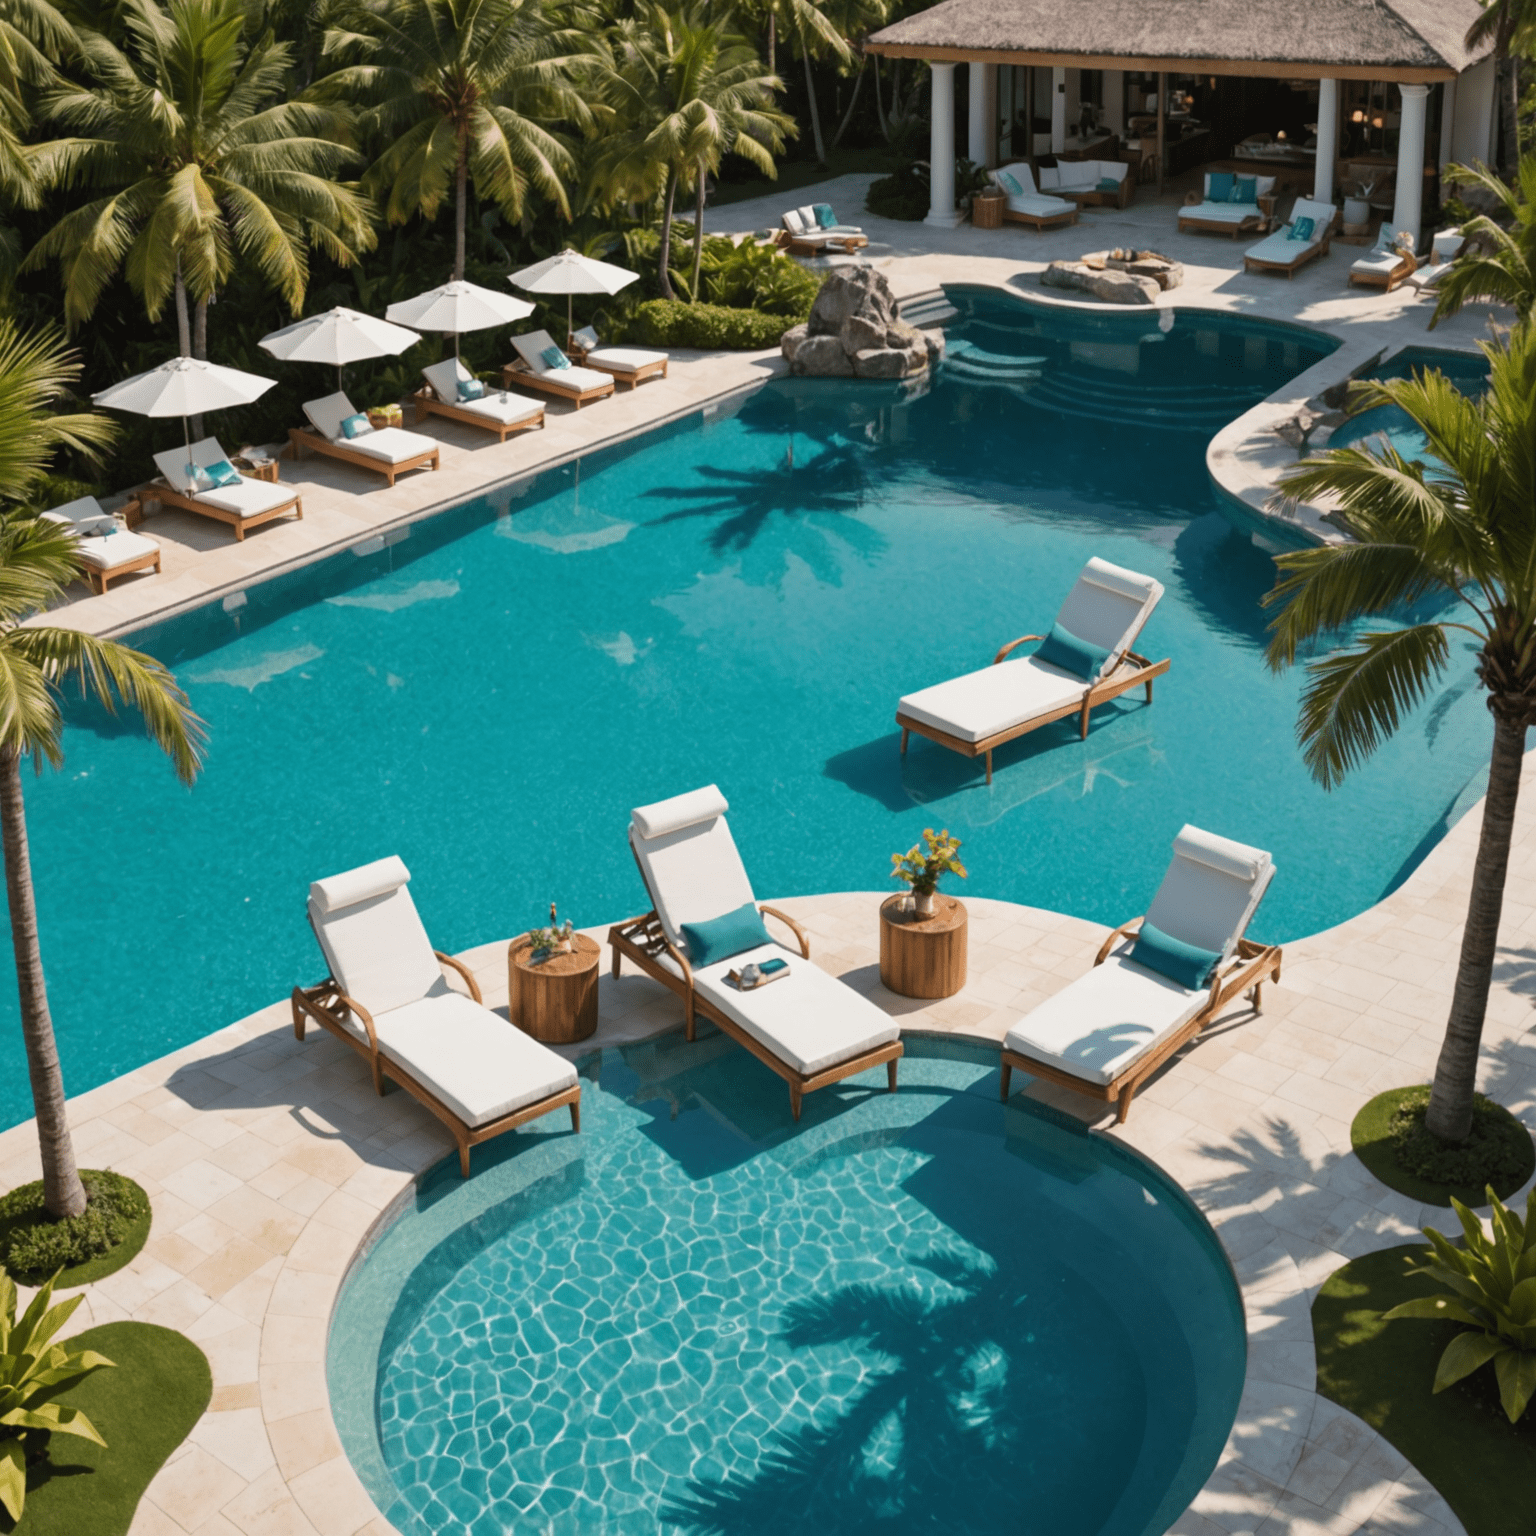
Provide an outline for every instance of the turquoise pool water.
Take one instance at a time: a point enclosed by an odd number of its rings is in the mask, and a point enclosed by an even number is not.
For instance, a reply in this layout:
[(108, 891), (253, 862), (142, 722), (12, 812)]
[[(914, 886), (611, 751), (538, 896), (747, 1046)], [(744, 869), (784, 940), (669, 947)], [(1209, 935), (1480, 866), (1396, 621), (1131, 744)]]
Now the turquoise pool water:
[[(1404, 459), (1438, 465), (1440, 461), (1429, 454), (1427, 438), (1406, 412), (1394, 405), (1383, 405), (1355, 416), (1336, 429), (1328, 444), (1332, 447), (1346, 447), (1370, 438), (1383, 436)], [(1483, 356), (1432, 348), (1407, 348), (1365, 376), (1372, 379), (1406, 379), (1432, 368), (1444, 374), (1460, 392), (1479, 396), (1487, 386), (1488, 366)]]
[(374, 1499), (405, 1536), (594, 1536), (599, 1533), (953, 1531), (968, 1536), (1036, 1531), (1054, 1536), (1150, 1536), (1163, 1531), (1209, 1476), (1237, 1409), (1246, 1360), (1237, 1286), (1210, 1230), (1184, 1196), (1138, 1159), (1022, 1105), (998, 1103), (995, 1053), (912, 1043), (896, 1096), (883, 1093), (883, 1069), (810, 1096), (797, 1129), (781, 1082), (720, 1034), (687, 1045), (680, 1033), (588, 1061), (579, 1137), (548, 1121), (476, 1152), (477, 1176), (466, 1184), (445, 1164), (355, 1274), (339, 1300), (327, 1357), (333, 1406), (346, 1448)]
[[(581, 926), (623, 919), (648, 905), (624, 839), (628, 808), (713, 780), (728, 794), (734, 831), (761, 896), (888, 886), (889, 854), (942, 825), (965, 839), (966, 890), (1119, 923), (1144, 909), (1186, 820), (1272, 850), (1280, 867), (1254, 935), (1281, 941), (1331, 925), (1376, 901), (1436, 837), (1487, 759), (1490, 731), (1468, 658), (1374, 761), (1331, 796), (1311, 784), (1293, 742), (1300, 673), (1271, 677), (1261, 655), (1272, 559), (1231, 521), (1203, 465), (1209, 431), (1321, 355), (1311, 333), (1225, 317), (1070, 316), (964, 289), (952, 338), (1017, 363), (1002, 380), (951, 369), (917, 400), (890, 386), (789, 381), (408, 528), (391, 544), (377, 540), (136, 636), (175, 668), (212, 730), (208, 770), (190, 793), (132, 728), (95, 713), (71, 717), (65, 769), (26, 786), (42, 935), (67, 1086), (77, 1093), (319, 979), (323, 965), (303, 915), (308, 881), (395, 851), (406, 860), (429, 932), (448, 951), (523, 931), (554, 901)], [(893, 714), (901, 694), (987, 663), (1003, 641), (1045, 626), (1091, 554), (1155, 575), (1168, 592), (1143, 635), (1147, 653), (1174, 660), (1150, 707), (1131, 697), (1098, 713), (1086, 744), (1066, 721), (1002, 749), (990, 788), (979, 765), (921, 741), (902, 759)], [(11, 979), (0, 979), (0, 1116), (11, 1123), (30, 1113)]]

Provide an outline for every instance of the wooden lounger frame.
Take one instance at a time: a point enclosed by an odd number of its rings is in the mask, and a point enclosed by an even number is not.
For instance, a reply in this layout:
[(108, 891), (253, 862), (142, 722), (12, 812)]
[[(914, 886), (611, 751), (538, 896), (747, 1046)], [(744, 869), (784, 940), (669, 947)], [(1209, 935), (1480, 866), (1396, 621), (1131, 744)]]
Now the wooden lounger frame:
[(633, 390), (641, 382), (651, 377), (667, 378), (669, 358), (663, 357), (630, 370), (621, 370), (615, 365), (601, 363), (591, 359), (590, 354), (576, 353), (573, 358), (581, 366), (609, 374), (618, 383), (625, 384)]
[(832, 235), (817, 238), (813, 235), (799, 235), (782, 228), (776, 233), (775, 244), (789, 256), (808, 257), (817, 257), (833, 251), (839, 254), (849, 255), (868, 246), (868, 237), (862, 234)]
[[(1061, 1068), (1006, 1049), (1001, 1052), (1001, 1100), (1008, 1100), (1013, 1068), (1098, 1100), (1118, 1104), (1116, 1123), (1125, 1123), (1135, 1091), (1155, 1072), (1212, 1022), (1227, 1002), (1240, 993), (1250, 993), (1254, 1014), (1262, 1012), (1262, 983), (1267, 980), (1279, 983), (1283, 950), (1278, 946), (1264, 946), (1240, 937), (1231, 960), (1213, 976), (1208, 999), (1196, 1015), (1134, 1061), (1108, 1083), (1090, 1081)], [(1135, 936), (1143, 919), (1139, 917), (1111, 932), (1098, 952), (1093, 965), (1098, 966), (1107, 959), (1118, 940)]]
[(484, 414), (471, 411), (456, 403), (442, 401), (428, 384), (409, 396), (413, 407), (413, 424), (418, 425), (429, 413), (496, 433), (501, 443), (510, 435), (524, 430), (544, 427), (544, 407), (540, 401), (537, 415), (509, 423), (502, 423)]
[(1264, 232), (1265, 226), (1274, 218), (1275, 198), (1273, 193), (1268, 193), (1253, 205), (1259, 212), (1236, 222), (1196, 218), (1183, 210), (1198, 206), (1206, 200), (1192, 191), (1188, 196), (1195, 201), (1186, 203), (1180, 211), (1177, 223), (1180, 232), (1200, 232), (1227, 236), (1235, 240), (1238, 236)]
[(440, 467), (440, 450), (438, 446), (393, 464), (382, 459), (331, 441), (314, 428), (307, 426), (289, 428), (291, 451), (294, 460), (301, 459), (306, 451), (322, 454), (384, 475), (392, 489), (398, 475), (409, 470), (426, 467), (436, 470)]
[[(648, 975), (684, 999), (686, 1039), (695, 1040), (696, 1016), (701, 1013), (788, 1083), (793, 1119), (800, 1121), (803, 1095), (884, 1063), (887, 1067), (888, 1091), (897, 1091), (898, 1061), (905, 1051), (900, 1039), (863, 1052), (810, 1075), (800, 1073), (777, 1056), (694, 988), (690, 963), (668, 939), (655, 909), (648, 913), (609, 928), (608, 941), (612, 951), (612, 975), (617, 978), (625, 955)], [(760, 903), (759, 913), (777, 918), (794, 932), (803, 958), (809, 960), (810, 946), (804, 930), (787, 913)], [(678, 969), (674, 973), (657, 958), (665, 953)]]
[[(1027, 225), (1039, 232), (1052, 228), (1074, 226), (1078, 221), (1080, 209), (1075, 203), (1071, 209), (1049, 214), (1034, 214), (1014, 209), (1005, 203), (1000, 215), (1003, 222), (1013, 222)], [(1047, 196), (1056, 194), (1040, 194)]]
[(1348, 275), (1348, 285), (1359, 284), (1363, 286), (1378, 287), (1389, 293), (1404, 282), (1418, 270), (1417, 256), (1405, 253), (1402, 260), (1388, 272), (1357, 272), (1352, 267)]
[(1289, 279), (1294, 277), (1294, 273), (1314, 258), (1329, 255), (1335, 222), (1331, 221), (1321, 240), (1306, 245), (1298, 257), (1288, 263), (1253, 257), (1246, 253), (1244, 257), (1244, 272), (1263, 271), (1283, 271)]
[[(367, 1009), (341, 992), (332, 977), (312, 988), (294, 987), (290, 998), (295, 1037), (303, 1042), (307, 1020), (313, 1020), (352, 1048), (370, 1064), (375, 1090), (381, 1097), (386, 1091), (386, 1081), (393, 1081), (421, 1103), (448, 1128), (458, 1146), (461, 1177), (470, 1176), (470, 1147), (494, 1138), (526, 1122), (565, 1106), (570, 1110), (573, 1131), (580, 1131), (580, 1082), (484, 1124), (471, 1127), (408, 1070), (379, 1051), (373, 1018)], [(445, 953), (434, 951), (439, 962), (455, 971), (464, 981), (474, 1002), (483, 1004), (482, 994), (472, 973), (459, 961)], [(348, 1011), (362, 1021), (368, 1037), (366, 1044), (345, 1026), (344, 1018)]]
[[(234, 530), (237, 542), (243, 541), (246, 530), (294, 513), (298, 521), (303, 519), (302, 496), (295, 491), (286, 502), (269, 510), (246, 516), (213, 506), (195, 497), (182, 493), (161, 477), (142, 486), (137, 493), (140, 502), (149, 501), (189, 511), (230, 525)], [(113, 573), (132, 568), (124, 566)]]
[[(1145, 685), (1147, 703), (1152, 703), (1154, 679), (1168, 671), (1172, 663), (1169, 657), (1155, 663), (1127, 648), (1114, 672), (1088, 688), (1081, 701), (1059, 706), (988, 737), (970, 742), (897, 711), (896, 722), (902, 729), (900, 752), (905, 756), (912, 731), (964, 756), (985, 758), (986, 782), (990, 785), (993, 775), (992, 752), (997, 748), (1040, 727), (1076, 713), (1080, 715), (1080, 739), (1086, 739), (1092, 709), (1136, 687)], [(1046, 637), (1030, 634), (1009, 642), (998, 651), (991, 664), (1000, 664), (1019, 645)]]
[(570, 402), (578, 409), (582, 404), (611, 396), (616, 388), (611, 377), (608, 383), (583, 390), (557, 383), (549, 376), (536, 373), (519, 358), (504, 366), (502, 373), (504, 387), (509, 387), (515, 384), (539, 390)]

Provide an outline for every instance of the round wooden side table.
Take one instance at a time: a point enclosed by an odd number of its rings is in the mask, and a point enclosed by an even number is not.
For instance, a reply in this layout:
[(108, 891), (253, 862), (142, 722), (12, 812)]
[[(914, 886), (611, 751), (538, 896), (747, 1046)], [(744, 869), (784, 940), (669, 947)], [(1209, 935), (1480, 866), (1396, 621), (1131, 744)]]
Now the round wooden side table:
[(597, 1029), (600, 946), (591, 938), (578, 934), (573, 936), (573, 951), (555, 954), (537, 964), (530, 962), (531, 942), (526, 934), (512, 940), (508, 948), (509, 1010), (512, 1023), (543, 1043), (570, 1043), (590, 1037)]
[(880, 908), (880, 979), (887, 988), (901, 996), (931, 1000), (949, 997), (960, 991), (966, 981), (968, 916), (966, 906), (956, 898), (937, 895), (934, 916), (919, 921), (905, 906), (909, 898), (899, 894), (885, 899)]

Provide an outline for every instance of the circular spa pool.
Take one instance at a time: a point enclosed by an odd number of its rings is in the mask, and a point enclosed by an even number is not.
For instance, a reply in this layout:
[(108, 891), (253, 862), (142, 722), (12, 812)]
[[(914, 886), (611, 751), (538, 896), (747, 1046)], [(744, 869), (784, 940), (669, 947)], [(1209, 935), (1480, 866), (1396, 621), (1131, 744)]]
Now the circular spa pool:
[(405, 1536), (691, 1532), (1039, 1532), (1043, 1536), (1151, 1536), (1164, 1530), (1209, 1476), (1234, 1417), (1246, 1363), (1238, 1289), (1212, 1232), (1184, 1196), (1137, 1158), (1018, 1099), (1000, 1105), (995, 1050), (910, 1041), (897, 1095), (883, 1093), (883, 1069), (810, 1096), (796, 1128), (782, 1082), (720, 1034), (687, 1044), (680, 1032), (587, 1059), (580, 1136), (543, 1122), (481, 1149), (471, 1182), (443, 1163), (349, 1279), (332, 1323), (328, 1363), (334, 1412), (349, 1454), (377, 1503)]

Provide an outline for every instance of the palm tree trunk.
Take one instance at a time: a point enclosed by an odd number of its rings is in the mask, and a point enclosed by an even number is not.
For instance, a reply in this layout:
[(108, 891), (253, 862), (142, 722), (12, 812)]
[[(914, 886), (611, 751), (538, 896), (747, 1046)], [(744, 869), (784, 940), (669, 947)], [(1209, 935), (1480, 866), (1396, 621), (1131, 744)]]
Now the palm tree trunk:
[(184, 357), (192, 356), (191, 330), (186, 289), (178, 260), (175, 281), (175, 297), (180, 355)]
[(818, 166), (827, 164), (809, 52), (802, 51), (802, 55), (808, 95), (810, 116)]
[(671, 282), (670, 267), (673, 216), (677, 183), (677, 173), (675, 167), (669, 168), (664, 203), (659, 254), (658, 285), (664, 299), (674, 300), (676, 296)]
[(456, 242), (453, 275), (455, 281), (464, 280), (466, 257), (467, 182), (467, 144), (461, 140), (456, 170), (455, 195)]
[(881, 89), (880, 62), (880, 55), (874, 55), (873, 76), (878, 125), (884, 139), (889, 143), (890, 135), (890, 130), (884, 108)]
[(19, 992), (21, 1021), (38, 1130), (46, 1213), (55, 1220), (78, 1215), (86, 1208), (86, 1195), (77, 1170), (68, 1124), (61, 1071), (51, 1019), (40, 952), (19, 759), (13, 751), (0, 754), (0, 832)]
[(697, 166), (696, 183), (694, 248), (692, 270), (692, 291), (689, 302), (698, 302), (702, 260), (702, 250), (704, 238), (703, 223), (705, 204), (706, 169), (702, 159)]
[(776, 74), (776, 13), (770, 9), (768, 20), (767, 43), (767, 74), (772, 75)]
[(1425, 1128), (1444, 1141), (1461, 1143), (1469, 1134), (1482, 1033), (1496, 953), (1505, 882), (1525, 750), (1526, 727), (1496, 715), (1493, 750), (1482, 826), (1450, 1015), (1436, 1069)]
[(866, 64), (869, 56), (865, 55), (861, 57), (848, 108), (833, 138), (832, 147), (837, 147), (850, 124), (857, 102)]

